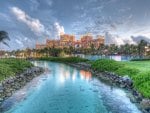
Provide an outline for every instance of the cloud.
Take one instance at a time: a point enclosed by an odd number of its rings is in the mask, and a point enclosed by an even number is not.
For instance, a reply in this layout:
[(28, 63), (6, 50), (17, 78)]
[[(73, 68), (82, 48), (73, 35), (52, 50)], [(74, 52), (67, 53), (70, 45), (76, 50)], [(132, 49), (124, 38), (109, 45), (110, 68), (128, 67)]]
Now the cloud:
[(22, 10), (17, 7), (12, 7), (11, 10), (11, 12), (18, 18), (16, 19), (26, 24), (31, 30), (32, 31), (37, 35), (40, 35), (46, 32), (46, 30), (43, 24), (37, 19), (33, 18), (28, 15)]
[(17, 7), (13, 7), (12, 6), (11, 11), (17, 18), (17, 21), (18, 19), (21, 23), (22, 22), (27, 25), (30, 29), (32, 31), (38, 36), (49, 37), (51, 38), (53, 36), (59, 37), (61, 35), (59, 34), (63, 34), (65, 33), (64, 31), (64, 27), (62, 26), (57, 22), (55, 22), (52, 29), (48, 29), (52, 27), (46, 27), (41, 23), (39, 19), (33, 18), (26, 13), (22, 10)]
[(114, 44), (119, 45), (123, 45), (127, 43), (130, 44), (135, 44), (135, 43), (131, 37), (121, 37), (118, 35), (112, 34), (108, 32), (106, 32), (105, 35), (105, 44), (107, 45)]
[(21, 40), (17, 39), (15, 39), (15, 41), (20, 47), (18, 48), (23, 48), (24, 46), (23, 42)]
[(136, 43), (138, 43), (142, 40), (144, 40), (148, 42), (149, 44), (150, 42), (150, 38), (145, 36), (131, 36), (132, 40)]
[(57, 39), (60, 35), (60, 34), (64, 34), (65, 33), (64, 28), (63, 26), (62, 26), (57, 22), (54, 23), (54, 28), (56, 35)]
[[(17, 33), (16, 32), (12, 34), (11, 33), (11, 38), (13, 38), (13, 39), (10, 45), (15, 49), (19, 49), (17, 48), (23, 49), (27, 47), (31, 47), (31, 48), (35, 47), (36, 42), (44, 43), (45, 42), (45, 38), (49, 38), (50, 39), (55, 38), (59, 38), (60, 34), (64, 34), (65, 33), (64, 31), (64, 27), (58, 22), (57, 21), (52, 24), (50, 23), (45, 26), (39, 19), (35, 18), (34, 18), (30, 16), (24, 11), (21, 9), (17, 7), (11, 7), (10, 10), (12, 14), (16, 17), (17, 21), (24, 23), (29, 28), (31, 32), (30, 37), (29, 34), (24, 34), (25, 30), (24, 32), (19, 32), (19, 29)], [(14, 43), (17, 43), (18, 46), (16, 47), (13, 46)], [(32, 38), (32, 36), (35, 37), (37, 38)], [(38, 38), (40, 37), (45, 37), (43, 38)]]
[(31, 38), (29, 36), (25, 36), (25, 35), (18, 31), (14, 31), (10, 32), (9, 36), (11, 39), (11, 41), (9, 41), (10, 48), (7, 49), (11, 50), (24, 49), (28, 47), (32, 48), (36, 46), (35, 45), (37, 39)]
[(118, 37), (117, 35), (113, 35), (108, 32), (106, 32), (105, 35), (105, 44), (107, 45), (112, 44), (123, 45), (124, 44), (124, 40), (123, 39)]

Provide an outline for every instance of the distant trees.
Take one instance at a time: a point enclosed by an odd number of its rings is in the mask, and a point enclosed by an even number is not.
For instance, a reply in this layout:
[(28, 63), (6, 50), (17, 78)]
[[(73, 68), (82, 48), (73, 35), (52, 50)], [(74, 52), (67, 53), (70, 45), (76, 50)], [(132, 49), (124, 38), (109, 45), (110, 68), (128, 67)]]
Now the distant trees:
[[(98, 47), (100, 48), (94, 48), (94, 45), (90, 44), (92, 45), (88, 48), (80, 47), (76, 48), (71, 46), (70, 47), (60, 48), (55, 47), (40, 49), (26, 49), (25, 51), (28, 57), (29, 57), (31, 53), (40, 57), (41, 56), (54, 56), (54, 57), (70, 55), (75, 54), (93, 54), (105, 56), (120, 55), (134, 57), (138, 58), (137, 57), (143, 58), (141, 57), (148, 55), (146, 56), (150, 56), (150, 51), (149, 53), (145, 51), (147, 47), (147, 51), (148, 49), (149, 51), (150, 47), (146, 41), (142, 40), (137, 44), (136, 45), (132, 44), (127, 44), (118, 46), (118, 45), (113, 44), (109, 45), (105, 45), (103, 44)], [(16, 51), (17, 54), (22, 52), (24, 51)]]
[(95, 49), (94, 44), (92, 44), (90, 45), (91, 53), (94, 53)]
[(138, 53), (140, 57), (141, 58), (142, 58), (145, 52), (145, 46), (147, 46), (147, 42), (145, 40), (141, 40), (139, 44), (138, 45)]

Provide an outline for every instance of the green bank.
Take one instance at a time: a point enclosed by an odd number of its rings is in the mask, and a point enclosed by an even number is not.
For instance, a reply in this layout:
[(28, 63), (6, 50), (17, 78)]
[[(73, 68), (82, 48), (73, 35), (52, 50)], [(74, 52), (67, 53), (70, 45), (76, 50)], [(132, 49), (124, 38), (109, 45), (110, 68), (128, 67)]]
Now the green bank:
[(23, 70), (26, 70), (24, 69), (29, 68), (33, 66), (31, 62), (21, 59), (15, 59), (11, 58), (9, 59), (0, 59), (0, 81), (5, 80), (3, 79), (7, 78), (11, 76), (15, 76), (18, 72), (19, 73), (23, 72)]
[(100, 71), (106, 71), (113, 72), (119, 75), (120, 76), (126, 76), (128, 75), (133, 81), (134, 86), (136, 90), (142, 94), (142, 96), (146, 98), (150, 98), (150, 61), (134, 61), (120, 62), (112, 60), (102, 59), (104, 60), (98, 60), (91, 63), (92, 64), (92, 68), (95, 70)]
[(76, 57), (44, 57), (39, 59), (40, 60), (51, 61), (56, 62), (69, 63), (73, 63), (86, 62), (90, 60), (82, 58)]

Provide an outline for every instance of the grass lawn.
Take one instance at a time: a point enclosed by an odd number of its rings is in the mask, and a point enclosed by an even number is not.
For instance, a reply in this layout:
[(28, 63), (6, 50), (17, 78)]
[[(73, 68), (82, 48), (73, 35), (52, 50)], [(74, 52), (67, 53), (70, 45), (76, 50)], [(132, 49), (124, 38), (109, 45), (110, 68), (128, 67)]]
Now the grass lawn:
[(30, 67), (33, 66), (29, 61), (24, 60), (20, 59), (15, 59), (12, 58), (8, 59), (0, 59), (0, 81), (5, 80), (3, 79), (7, 78), (11, 76), (13, 76), (17, 73), (20, 73), (21, 72), (25, 69)]
[(150, 71), (150, 61), (129, 61), (127, 62), (123, 62), (124, 64), (130, 67), (136, 68), (140, 70), (140, 72)]
[(138, 70), (138, 73), (134, 75), (130, 74), (132, 75), (130, 75), (134, 82), (134, 85), (137, 90), (145, 97), (150, 98), (150, 61), (131, 61), (129, 62), (124, 62), (125, 66), (128, 67), (133, 68)]
[(133, 81), (135, 89), (136, 89), (146, 98), (150, 98), (150, 61), (135, 61), (121, 62), (117, 62), (117, 61), (102, 59), (104, 60), (98, 60), (93, 62), (92, 64), (92, 68), (99, 71), (107, 71), (114, 72), (119, 75), (122, 76), (128, 75)]

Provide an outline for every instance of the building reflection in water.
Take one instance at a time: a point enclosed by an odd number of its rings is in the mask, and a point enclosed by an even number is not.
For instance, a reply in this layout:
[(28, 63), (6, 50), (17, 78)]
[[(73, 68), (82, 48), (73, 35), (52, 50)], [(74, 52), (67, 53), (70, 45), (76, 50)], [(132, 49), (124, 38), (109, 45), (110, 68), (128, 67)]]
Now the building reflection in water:
[(59, 75), (58, 80), (60, 84), (64, 84), (64, 82), (65, 82), (69, 79), (71, 78), (72, 72), (71, 74), (69, 70), (71, 69), (67, 68), (69, 69), (65, 69), (63, 65), (60, 65), (59, 69), (58, 70), (60, 71), (56, 72), (60, 74)]
[(73, 82), (77, 79), (80, 79), (88, 81), (92, 78), (92, 76), (91, 72), (83, 70), (80, 70), (78, 74), (78, 70), (71, 68), (66, 68), (68, 67), (64, 68), (63, 66), (60, 66), (57, 72), (58, 74), (59, 72), (58, 81), (57, 80), (58, 84), (59, 84), (63, 85), (65, 82), (69, 80), (69, 81), (72, 80)]
[(80, 73), (81, 79), (84, 79), (88, 81), (90, 80), (92, 76), (91, 72), (83, 70), (80, 70)]
[(80, 79), (88, 81), (91, 80), (92, 76), (91, 72), (83, 70), (82, 70), (79, 71), (75, 69), (67, 66), (61, 65), (63, 64), (59, 64), (59, 67), (56, 66), (56, 68), (54, 64), (53, 67), (58, 69), (56, 70), (58, 71), (53, 71), (53, 69), (49, 69), (48, 66), (49, 66), (47, 62), (31, 62), (36, 66), (40, 63), (41, 63), (43, 68), (45, 69), (45, 73), (44, 73), (45, 75), (49, 73), (53, 73), (53, 77), (55, 77), (55, 73), (56, 74), (58, 73), (59, 76), (57, 76), (57, 84), (61, 84), (62, 85), (68, 80), (72, 80), (74, 83), (76, 79)]

